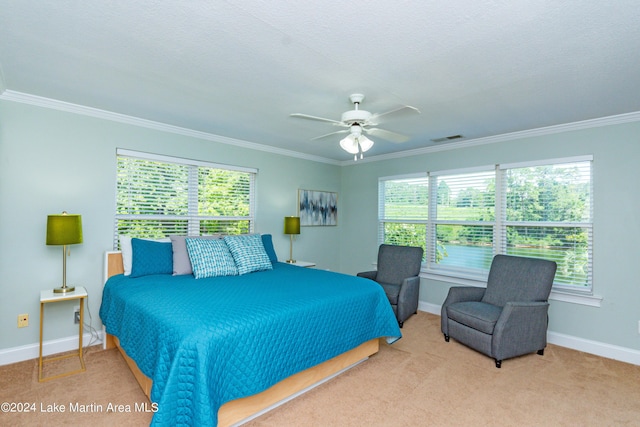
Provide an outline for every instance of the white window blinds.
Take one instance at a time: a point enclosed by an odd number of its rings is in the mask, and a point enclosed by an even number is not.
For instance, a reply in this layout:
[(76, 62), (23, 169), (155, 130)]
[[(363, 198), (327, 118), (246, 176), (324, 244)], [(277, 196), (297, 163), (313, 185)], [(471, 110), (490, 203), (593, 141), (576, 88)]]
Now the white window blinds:
[(432, 188), (437, 188), (435, 217), (431, 223), (435, 237), (435, 246), (430, 255), (433, 268), (456, 270), (488, 270), (494, 254), (493, 244), (495, 221), (495, 170), (480, 170), (466, 173), (445, 173), (432, 175)]
[(501, 172), (502, 185), (506, 190), (503, 195), (504, 215), (503, 231), (499, 242), (502, 253), (554, 260), (558, 266), (554, 283), (556, 287), (590, 290), (592, 281), (592, 192), (591, 159), (571, 161), (544, 165), (504, 165)]
[(379, 178), (379, 229), (378, 233), (380, 243), (422, 247), (426, 254), (426, 227), (428, 216), (428, 195), (429, 183), (426, 174), (401, 177), (385, 178)]
[(379, 179), (379, 243), (420, 246), (426, 249), (426, 267), (430, 272), (445, 276), (483, 280), (488, 273), (494, 254), (506, 254), (554, 260), (558, 265), (554, 287), (581, 293), (592, 291), (593, 219), (592, 155), (568, 158), (430, 173), (428, 181), (425, 175), (389, 177)]
[(118, 243), (118, 235), (122, 234), (137, 237), (157, 238), (172, 235), (239, 234), (253, 232), (255, 201), (255, 177), (258, 170), (220, 165), (203, 162), (122, 150), (118, 150), (117, 157), (116, 208), (114, 237), (114, 248)]

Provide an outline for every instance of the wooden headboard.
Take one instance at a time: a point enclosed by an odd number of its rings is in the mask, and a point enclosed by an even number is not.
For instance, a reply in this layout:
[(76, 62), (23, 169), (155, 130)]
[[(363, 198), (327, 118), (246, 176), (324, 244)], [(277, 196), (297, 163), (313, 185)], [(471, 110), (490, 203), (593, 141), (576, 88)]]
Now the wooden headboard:
[(111, 276), (124, 273), (124, 269), (122, 255), (122, 251), (108, 251), (105, 253), (104, 270), (104, 281), (111, 277)]

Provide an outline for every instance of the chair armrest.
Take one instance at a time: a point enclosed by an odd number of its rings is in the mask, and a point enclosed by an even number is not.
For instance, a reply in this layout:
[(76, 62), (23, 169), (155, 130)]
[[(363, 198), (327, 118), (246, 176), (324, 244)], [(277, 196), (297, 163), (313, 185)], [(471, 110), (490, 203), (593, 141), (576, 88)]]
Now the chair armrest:
[(377, 271), (365, 271), (367, 272), (363, 272), (357, 273), (357, 276), (367, 278), (373, 280), (375, 280), (377, 276)]
[(441, 308), (441, 329), (442, 333), (448, 336), (448, 320), (447, 309), (448, 305), (458, 302), (471, 301), (481, 301), (487, 288), (485, 288), (466, 286), (455, 286), (450, 288), (447, 296)]
[(515, 356), (544, 349), (547, 343), (546, 338), (548, 322), (548, 312), (549, 302), (508, 302), (504, 307), (502, 312), (495, 325), (492, 343), (492, 352), (497, 361)]
[(447, 296), (443, 304), (443, 307), (456, 302), (473, 301), (481, 301), (484, 295), (486, 288), (475, 287), (469, 286), (459, 286), (455, 287), (451, 287)]
[(408, 278), (403, 279), (398, 297), (397, 309), (398, 313), (397, 317), (403, 321), (411, 315), (417, 312), (418, 302), (419, 297), (420, 277), (418, 276), (413, 276)]
[(416, 284), (419, 285), (420, 281), (420, 277), (418, 276), (415, 276), (403, 279), (403, 281), (401, 285), (401, 288), (400, 295), (402, 295), (403, 291), (402, 289), (406, 287), (415, 286)]

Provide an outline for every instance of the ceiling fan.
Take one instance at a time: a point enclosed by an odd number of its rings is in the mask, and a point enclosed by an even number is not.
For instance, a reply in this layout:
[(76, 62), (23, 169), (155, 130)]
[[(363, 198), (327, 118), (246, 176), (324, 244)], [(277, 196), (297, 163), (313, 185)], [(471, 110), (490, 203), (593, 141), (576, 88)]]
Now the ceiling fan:
[(336, 120), (298, 113), (291, 114), (290, 116), (300, 118), (325, 122), (330, 123), (335, 126), (346, 128), (313, 138), (311, 140), (316, 140), (337, 134), (348, 133), (346, 137), (340, 141), (340, 146), (346, 151), (354, 155), (354, 160), (357, 160), (357, 155), (360, 154), (360, 158), (363, 158), (363, 154), (373, 146), (374, 142), (365, 136), (365, 134), (381, 138), (396, 143), (404, 142), (408, 140), (408, 136), (375, 127), (379, 124), (389, 119), (408, 115), (419, 114), (420, 112), (417, 108), (409, 106), (403, 106), (399, 108), (382, 113), (374, 114), (364, 110), (360, 110), (359, 106), (364, 98), (364, 94), (352, 94), (349, 98), (354, 105), (354, 109), (343, 113), (340, 121)]

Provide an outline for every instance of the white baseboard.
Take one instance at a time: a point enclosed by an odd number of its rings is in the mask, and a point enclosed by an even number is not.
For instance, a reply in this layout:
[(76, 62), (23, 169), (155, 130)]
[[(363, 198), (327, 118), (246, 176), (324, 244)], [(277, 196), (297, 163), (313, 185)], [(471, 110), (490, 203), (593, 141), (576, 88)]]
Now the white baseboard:
[[(39, 356), (39, 343), (36, 343), (0, 350), (0, 366), (38, 358)], [(43, 342), (43, 356), (76, 350), (78, 349), (78, 335), (67, 337)], [(103, 336), (101, 331), (98, 331), (93, 334), (86, 332), (83, 335), (83, 346), (102, 344)]]
[(440, 316), (441, 314), (441, 307), (442, 306), (429, 303), (424, 303), (426, 302), (419, 301), (418, 310), (426, 312)]
[(640, 365), (640, 351), (628, 348), (600, 342), (585, 339), (567, 335), (551, 331), (549, 331), (547, 337), (549, 343), (569, 348), (591, 354), (624, 362), (636, 365)]
[[(633, 349), (581, 338), (550, 331), (546, 334), (548, 343), (591, 354), (632, 364), (636, 365), (640, 365), (640, 351)], [(441, 306), (429, 303), (419, 302), (418, 310), (441, 316)]]

